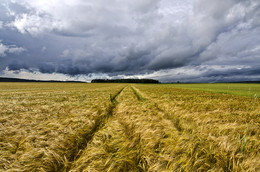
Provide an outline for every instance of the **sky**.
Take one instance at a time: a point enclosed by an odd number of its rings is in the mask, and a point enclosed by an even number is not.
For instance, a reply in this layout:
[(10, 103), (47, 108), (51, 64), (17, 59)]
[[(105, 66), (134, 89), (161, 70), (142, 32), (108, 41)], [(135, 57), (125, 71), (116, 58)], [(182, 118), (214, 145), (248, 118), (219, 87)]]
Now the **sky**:
[(260, 80), (260, 0), (127, 0), (53, 0), (49, 1), (43, 0), (0, 0), (0, 77), (11, 77), (29, 79), (52, 80), (69, 80), (90, 81), (95, 78), (104, 79), (131, 78), (145, 78), (156, 79), (162, 82), (227, 82)]

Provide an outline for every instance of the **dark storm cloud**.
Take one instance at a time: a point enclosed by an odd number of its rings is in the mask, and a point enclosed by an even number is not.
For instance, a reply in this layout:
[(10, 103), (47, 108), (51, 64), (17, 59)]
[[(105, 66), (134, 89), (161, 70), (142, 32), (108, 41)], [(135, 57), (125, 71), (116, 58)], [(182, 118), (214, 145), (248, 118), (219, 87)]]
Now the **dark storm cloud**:
[[(197, 80), (209, 80), (235, 76), (249, 76), (254, 74), (255, 78), (260, 78), (260, 73), (257, 69), (260, 59), (260, 0), (227, 0), (223, 1), (209, 0), (143, 0), (119, 1), (113, 0), (109, 1), (101, 0), (96, 1), (70, 0), (55, 0), (51, 3), (43, 0), (4, 0), (0, 7), (0, 40), (2, 40), (2, 51), (5, 56), (0, 57), (0, 67), (2, 71), (6, 69), (16, 71), (23, 69), (51, 74), (60, 73), (73, 76), (84, 74), (85, 75), (102, 73), (112, 77), (123, 76), (147, 76), (165, 80), (173, 80), (183, 76), (192, 80), (192, 73), (187, 73), (186, 69), (190, 68), (197, 72)], [(21, 48), (19, 53), (7, 52), (6, 47), (10, 49), (10, 45), (16, 48)], [(240, 65), (248, 67), (240, 70), (235, 67)], [(226, 66), (225, 70), (215, 66)], [(169, 73), (176, 69), (179, 73)], [(202, 68), (207, 65), (207, 69)]]
[(40, 72), (43, 73), (55, 73), (56, 72), (55, 65), (52, 63), (47, 64), (49, 63), (43, 63), (38, 66)]
[(258, 76), (260, 73), (260, 66), (256, 66), (253, 68), (249, 67), (247, 68), (243, 68), (229, 69), (221, 71), (222, 70), (210, 70), (202, 76), (207, 77), (231, 77), (236, 75), (239, 76), (256, 76), (254, 75)]
[(19, 71), (21, 69), (29, 69), (29, 66), (25, 65), (26, 64), (13, 63), (8, 66), (9, 70)]

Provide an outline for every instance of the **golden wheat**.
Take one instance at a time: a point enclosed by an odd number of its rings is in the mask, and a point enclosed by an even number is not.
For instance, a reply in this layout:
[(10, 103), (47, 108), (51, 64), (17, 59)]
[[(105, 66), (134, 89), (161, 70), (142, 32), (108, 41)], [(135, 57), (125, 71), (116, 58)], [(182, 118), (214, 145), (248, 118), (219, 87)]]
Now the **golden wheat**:
[(121, 84), (79, 84), (45, 83), (0, 83), (0, 89), (0, 170), (5, 171), (109, 171), (218, 171), (260, 171), (260, 99), (252, 98), (208, 92), (188, 90), (172, 87), (167, 85)]

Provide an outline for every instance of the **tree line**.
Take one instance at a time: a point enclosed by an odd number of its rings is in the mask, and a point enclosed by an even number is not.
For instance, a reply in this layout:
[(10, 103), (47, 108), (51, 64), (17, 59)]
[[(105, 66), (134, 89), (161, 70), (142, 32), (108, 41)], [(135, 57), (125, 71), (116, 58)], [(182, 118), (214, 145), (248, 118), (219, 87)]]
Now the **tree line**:
[(151, 79), (95, 79), (90, 82), (92, 83), (161, 83), (157, 80)]

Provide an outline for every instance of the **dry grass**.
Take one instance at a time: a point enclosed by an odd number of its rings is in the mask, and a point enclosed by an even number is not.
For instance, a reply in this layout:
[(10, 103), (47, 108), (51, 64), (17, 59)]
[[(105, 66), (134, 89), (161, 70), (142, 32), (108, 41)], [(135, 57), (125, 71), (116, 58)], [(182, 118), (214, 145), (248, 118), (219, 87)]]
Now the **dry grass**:
[(7, 171), (112, 171), (252, 171), (260, 171), (260, 100), (256, 98), (251, 98), (206, 92), (187, 90), (170, 87), (166, 85), (136, 85), (114, 84), (79, 84), (21, 83), (17, 84), (1, 83), (0, 98), (0, 170)]

